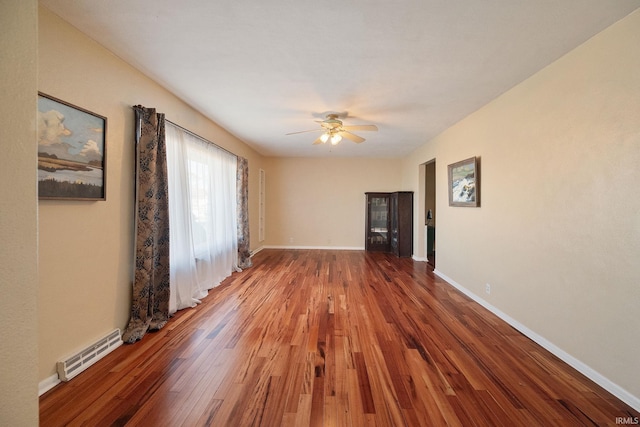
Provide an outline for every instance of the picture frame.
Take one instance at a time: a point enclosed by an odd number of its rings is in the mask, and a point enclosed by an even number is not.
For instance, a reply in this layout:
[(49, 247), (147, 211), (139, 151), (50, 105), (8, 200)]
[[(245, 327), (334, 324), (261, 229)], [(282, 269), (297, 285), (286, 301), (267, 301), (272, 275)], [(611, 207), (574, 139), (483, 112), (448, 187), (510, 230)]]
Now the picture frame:
[(67, 200), (106, 201), (106, 142), (107, 118), (85, 109), (38, 91), (38, 197), (42, 200)]
[(472, 157), (467, 159), (448, 165), (448, 178), (449, 206), (468, 207), (480, 207), (480, 185), (479, 162), (478, 157)]

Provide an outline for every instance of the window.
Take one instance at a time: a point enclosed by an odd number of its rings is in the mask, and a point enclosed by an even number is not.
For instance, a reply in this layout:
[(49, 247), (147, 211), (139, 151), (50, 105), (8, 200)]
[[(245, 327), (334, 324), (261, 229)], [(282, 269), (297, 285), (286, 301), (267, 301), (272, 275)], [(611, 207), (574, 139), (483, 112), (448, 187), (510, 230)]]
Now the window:
[(208, 290), (216, 286), (237, 268), (237, 240), (236, 179), (237, 157), (171, 123), (166, 122), (167, 157), (169, 190), (171, 290), (170, 312), (196, 305)]

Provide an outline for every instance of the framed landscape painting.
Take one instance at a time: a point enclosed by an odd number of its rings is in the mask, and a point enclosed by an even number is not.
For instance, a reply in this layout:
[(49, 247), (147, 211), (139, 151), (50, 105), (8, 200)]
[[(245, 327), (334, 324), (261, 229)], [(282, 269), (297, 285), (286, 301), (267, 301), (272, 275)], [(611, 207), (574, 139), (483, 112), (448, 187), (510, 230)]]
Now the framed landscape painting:
[(40, 199), (77, 200), (106, 200), (106, 170), (105, 166), (106, 132), (107, 118), (39, 92), (38, 101), (38, 194)]
[(478, 164), (478, 157), (474, 157), (454, 163), (448, 166), (449, 206), (459, 206), (476, 207), (480, 206), (480, 184)]

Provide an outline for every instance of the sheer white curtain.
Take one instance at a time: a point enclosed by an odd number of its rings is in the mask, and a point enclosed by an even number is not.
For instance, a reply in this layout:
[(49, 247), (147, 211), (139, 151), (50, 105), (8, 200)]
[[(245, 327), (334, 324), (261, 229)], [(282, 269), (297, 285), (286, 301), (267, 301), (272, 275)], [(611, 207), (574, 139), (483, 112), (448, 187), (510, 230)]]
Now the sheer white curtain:
[(237, 157), (185, 131), (179, 127), (166, 122), (166, 135), (169, 193), (171, 297), (169, 309), (171, 314), (183, 308), (195, 306), (208, 290), (216, 286), (237, 268), (237, 228), (236, 179)]

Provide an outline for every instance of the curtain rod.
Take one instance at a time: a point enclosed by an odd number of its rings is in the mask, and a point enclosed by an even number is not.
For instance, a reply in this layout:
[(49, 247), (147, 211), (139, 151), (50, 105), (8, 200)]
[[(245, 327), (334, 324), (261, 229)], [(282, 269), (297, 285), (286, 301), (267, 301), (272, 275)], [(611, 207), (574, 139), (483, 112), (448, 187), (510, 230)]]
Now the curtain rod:
[(224, 148), (193, 132), (169, 120), (165, 117), (165, 121), (179, 128), (185, 132), (197, 138), (202, 140), (207, 143), (212, 145), (236, 157), (236, 158), (240, 157), (238, 155)]

